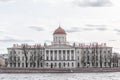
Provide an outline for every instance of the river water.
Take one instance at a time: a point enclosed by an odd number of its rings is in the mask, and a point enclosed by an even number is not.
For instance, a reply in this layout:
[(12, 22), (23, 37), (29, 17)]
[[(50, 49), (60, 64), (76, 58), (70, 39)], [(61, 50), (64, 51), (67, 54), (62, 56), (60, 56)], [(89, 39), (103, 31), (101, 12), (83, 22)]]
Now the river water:
[(0, 80), (120, 80), (120, 72), (113, 72), (115, 73), (111, 72), (113, 73), (34, 73), (30, 74), (32, 73), (22, 74), (5, 74), (7, 73), (3, 74), (0, 74)]

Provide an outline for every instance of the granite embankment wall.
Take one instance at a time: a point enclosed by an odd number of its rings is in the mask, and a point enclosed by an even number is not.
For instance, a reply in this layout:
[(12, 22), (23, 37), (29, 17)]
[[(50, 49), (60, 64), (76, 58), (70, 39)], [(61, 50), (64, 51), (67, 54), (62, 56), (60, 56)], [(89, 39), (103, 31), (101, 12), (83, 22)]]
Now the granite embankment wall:
[(84, 68), (70, 69), (47, 69), (33, 68), (0, 68), (0, 73), (90, 73), (103, 72), (120, 72), (120, 68)]

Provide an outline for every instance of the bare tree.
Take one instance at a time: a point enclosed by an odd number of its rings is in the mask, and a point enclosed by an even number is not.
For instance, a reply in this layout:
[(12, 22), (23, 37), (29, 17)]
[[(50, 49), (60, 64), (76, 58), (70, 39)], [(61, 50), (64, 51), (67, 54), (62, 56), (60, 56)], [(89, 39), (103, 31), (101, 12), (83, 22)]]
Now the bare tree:
[(37, 65), (38, 68), (40, 64), (43, 59), (42, 56), (43, 58), (42, 52), (39, 50), (42, 48), (37, 47), (35, 48), (34, 49), (34, 54), (31, 54), (30, 61), (33, 67), (35, 67)]
[(81, 62), (83, 66), (84, 69), (85, 65), (85, 59), (86, 59), (85, 55), (85, 51), (83, 49), (82, 54)]
[(83, 65), (84, 68), (85, 59), (85, 56), (83, 55), (82, 54), (81, 62)]
[(13, 47), (9, 58), (9, 62), (12, 67), (14, 65), (15, 68), (16, 62), (16, 52), (14, 48)]
[(100, 51), (100, 66), (102, 69), (102, 48)]
[(43, 56), (41, 51), (39, 50), (42, 48), (38, 47), (37, 48), (37, 53), (38, 51), (37, 55), (36, 59), (37, 57), (37, 63), (39, 67), (40, 63), (41, 63), (41, 68), (43, 65), (41, 62), (42, 60), (43, 62)]
[(30, 58), (30, 62), (32, 67), (36, 67), (34, 66), (35, 64), (34, 54), (31, 54)]
[(93, 54), (92, 59), (92, 66), (95, 67), (95, 60), (96, 62), (95, 57), (95, 48), (92, 48), (92, 56)]
[[(37, 62), (39, 66), (40, 64), (43, 59), (42, 60), (42, 56), (39, 52), (38, 55)], [(42, 66), (42, 65), (41, 64), (41, 66)]]
[(86, 51), (87, 58), (86, 56), (87, 60), (87, 67), (91, 66), (90, 65), (90, 59), (89, 50), (87, 46)]
[(27, 69), (28, 65), (28, 49), (26, 44), (23, 44), (22, 47), (23, 52), (25, 59), (25, 66)]
[(108, 62), (109, 67), (111, 68), (112, 60), (112, 56), (110, 52), (107, 54), (109, 54), (108, 57), (109, 61)]

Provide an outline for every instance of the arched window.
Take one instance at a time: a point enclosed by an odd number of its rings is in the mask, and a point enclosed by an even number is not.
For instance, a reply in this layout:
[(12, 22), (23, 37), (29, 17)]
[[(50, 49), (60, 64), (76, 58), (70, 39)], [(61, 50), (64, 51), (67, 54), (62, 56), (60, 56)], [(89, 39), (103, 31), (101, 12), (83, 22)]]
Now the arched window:
[(65, 63), (63, 63), (64, 68), (65, 67)]
[(57, 63), (55, 63), (55, 67), (57, 67)]
[(72, 63), (72, 67), (74, 67), (74, 63)]
[(43, 67), (43, 64), (41, 62), (41, 67)]
[(20, 67), (20, 63), (18, 63), (18, 67)]
[(78, 67), (80, 67), (80, 64), (78, 62)]
[(53, 63), (51, 63), (51, 68), (53, 68)]
[(14, 63), (14, 67), (16, 67), (16, 63)]
[(59, 63), (59, 68), (61, 68), (61, 63)]
[(68, 68), (69, 66), (69, 61), (68, 63)]
[(46, 63), (47, 68), (48, 67), (48, 63)]
[(37, 61), (37, 67), (39, 67), (39, 61)]

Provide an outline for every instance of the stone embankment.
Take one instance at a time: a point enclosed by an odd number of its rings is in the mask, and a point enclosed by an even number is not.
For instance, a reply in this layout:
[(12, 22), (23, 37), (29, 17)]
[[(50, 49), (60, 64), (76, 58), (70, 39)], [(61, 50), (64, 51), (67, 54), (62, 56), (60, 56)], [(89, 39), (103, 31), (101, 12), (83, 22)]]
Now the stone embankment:
[(0, 73), (94, 73), (107, 72), (120, 72), (120, 68), (83, 68), (69, 69), (48, 69), (34, 68), (0, 68)]

